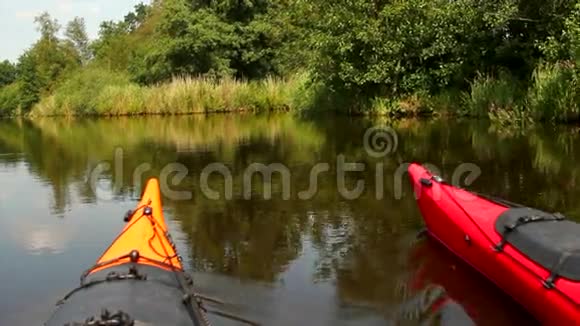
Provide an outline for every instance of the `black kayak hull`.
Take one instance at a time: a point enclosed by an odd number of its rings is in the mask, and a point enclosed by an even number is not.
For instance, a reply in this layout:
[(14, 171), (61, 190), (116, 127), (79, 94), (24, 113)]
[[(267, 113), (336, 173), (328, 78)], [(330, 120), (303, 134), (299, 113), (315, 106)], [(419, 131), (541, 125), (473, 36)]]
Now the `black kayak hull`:
[[(190, 305), (184, 303), (184, 298), (187, 294), (183, 292), (178, 279), (180, 273), (183, 279), (189, 279), (183, 272), (174, 272), (151, 266), (145, 265), (124, 264), (100, 271), (89, 275), (84, 282), (84, 285), (70, 293), (58, 306), (51, 318), (44, 325), (49, 326), (57, 326), (82, 324), (92, 317), (99, 320), (104, 311), (114, 314), (120, 312), (131, 318), (138, 325), (204, 325), (201, 321), (197, 320)], [(134, 267), (137, 273), (128, 273)]]

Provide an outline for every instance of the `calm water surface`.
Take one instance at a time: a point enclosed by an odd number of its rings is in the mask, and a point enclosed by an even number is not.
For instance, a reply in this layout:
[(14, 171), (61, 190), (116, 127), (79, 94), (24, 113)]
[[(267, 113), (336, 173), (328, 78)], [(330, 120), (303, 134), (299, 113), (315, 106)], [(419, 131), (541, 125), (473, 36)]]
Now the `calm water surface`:
[[(0, 325), (38, 325), (49, 316), (55, 302), (76, 285), (83, 270), (90, 267), (123, 226), (122, 215), (136, 204), (145, 178), (162, 174), (164, 167), (171, 163), (187, 168), (188, 176), (169, 187), (173, 191), (191, 191), (191, 199), (164, 198), (166, 219), (201, 293), (226, 300), (226, 309), (267, 325), (313, 325), (458, 324), (470, 318), (482, 325), (534, 323), (530, 316), (483, 278), (431, 241), (415, 239), (423, 224), (406, 179), (399, 180), (396, 172), (401, 163), (415, 161), (433, 163), (448, 177), (460, 163), (476, 163), (483, 173), (469, 188), (549, 210), (557, 210), (577, 219), (580, 215), (580, 169), (576, 163), (580, 155), (580, 137), (575, 129), (536, 128), (525, 132), (494, 128), (484, 123), (441, 121), (405, 121), (393, 123), (344, 118), (302, 119), (284, 115), (267, 116), (223, 116), (71, 121), (64, 120), (0, 121)], [(274, 177), (271, 200), (264, 199), (264, 186), (253, 182), (250, 200), (244, 199), (243, 173), (253, 163), (282, 163), (291, 170), (291, 199), (283, 200), (283, 180)], [(207, 164), (223, 162), (233, 175), (233, 199), (211, 200), (201, 192), (200, 175)], [(375, 125), (390, 125), (398, 132), (398, 149), (386, 158), (370, 158), (363, 145), (364, 130)], [(364, 180), (367, 189), (355, 200), (344, 199), (337, 190), (337, 155), (344, 155), (347, 161), (364, 163), (368, 171), (347, 174), (347, 187), (353, 188), (358, 180)], [(308, 201), (299, 199), (298, 193), (309, 188), (311, 167), (320, 162), (330, 163), (330, 171), (320, 175), (317, 194)], [(99, 174), (97, 191), (90, 186), (91, 175), (105, 161), (114, 167)], [(212, 189), (224, 189), (224, 179), (214, 176), (208, 180)], [(134, 177), (135, 170), (148, 164), (143, 175)], [(375, 198), (377, 186), (385, 191), (382, 199)], [(382, 182), (376, 182), (377, 169), (383, 172)], [(214, 324), (233, 325), (215, 317)]]

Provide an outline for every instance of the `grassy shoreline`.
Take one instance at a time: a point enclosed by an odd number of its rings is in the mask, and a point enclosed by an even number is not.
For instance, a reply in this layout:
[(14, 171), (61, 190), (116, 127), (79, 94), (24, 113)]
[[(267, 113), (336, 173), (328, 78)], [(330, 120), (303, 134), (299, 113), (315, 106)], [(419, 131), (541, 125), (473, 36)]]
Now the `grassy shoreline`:
[(170, 82), (151, 86), (143, 86), (130, 82), (128, 77), (118, 73), (96, 70), (87, 70), (74, 75), (56, 89), (53, 94), (42, 99), (31, 111), (30, 116), (120, 116), (143, 115), (170, 115), (221, 112), (259, 112), (296, 110), (298, 106), (296, 101), (305, 77), (297, 75), (287, 79), (268, 78), (264, 80), (247, 82), (226, 78), (218, 80), (185, 77), (174, 79)]
[(144, 86), (131, 82), (128, 76), (120, 73), (96, 69), (87, 69), (78, 72), (68, 78), (49, 95), (44, 96), (27, 114), (16, 108), (7, 116), (25, 116), (33, 118), (48, 117), (108, 117), (162, 115), (180, 115), (222, 113), (257, 113), (270, 112), (323, 113), (327, 112), (358, 116), (375, 116), (397, 118), (444, 116), (460, 115), (459, 96), (450, 97), (446, 94), (436, 96), (417, 94), (392, 99), (377, 97), (367, 100), (354, 100), (348, 96), (331, 92), (321, 84), (313, 82), (308, 73), (299, 73), (286, 78), (268, 78), (257, 81), (242, 81), (229, 78), (224, 78), (216, 80), (190, 77), (176, 78), (169, 82), (148, 86)]
[[(452, 90), (433, 95), (423, 92), (394, 98), (376, 97), (369, 99), (357, 100), (344, 94), (333, 93), (323, 86), (312, 81), (311, 77), (305, 73), (295, 74), (287, 78), (268, 78), (256, 81), (242, 81), (231, 78), (214, 79), (189, 77), (175, 78), (170, 82), (147, 86), (132, 82), (127, 74), (92, 68), (83, 69), (70, 76), (53, 90), (50, 95), (43, 96), (30, 112), (24, 114), (18, 108), (10, 110), (0, 110), (6, 116), (51, 117), (98, 117), (206, 114), (210, 113), (315, 112), (332, 112), (357, 116), (376, 116), (396, 118), (447, 116), (458, 116), (488, 119), (500, 125), (525, 125), (540, 121), (559, 123), (575, 123), (580, 121), (580, 90), (575, 66), (562, 64), (540, 65), (534, 73), (527, 86), (506, 74), (495, 77), (478, 76), (466, 91)], [(10, 94), (0, 94), (0, 99)]]

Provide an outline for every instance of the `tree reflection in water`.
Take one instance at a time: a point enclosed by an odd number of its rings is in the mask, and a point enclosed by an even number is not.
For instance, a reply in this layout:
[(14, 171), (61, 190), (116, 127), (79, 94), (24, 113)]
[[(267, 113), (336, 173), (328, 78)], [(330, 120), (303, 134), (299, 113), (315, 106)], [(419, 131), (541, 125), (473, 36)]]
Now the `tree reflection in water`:
[[(369, 309), (389, 318), (422, 289), (434, 285), (442, 287), (445, 294), (462, 307), (477, 322), (479, 317), (492, 316), (502, 322), (515, 308), (508, 304), (497, 306), (499, 291), (489, 291), (481, 279), (461, 268), (449, 270), (454, 264), (428, 245), (414, 245), (412, 239), (422, 223), (406, 179), (398, 180), (395, 173), (402, 162), (430, 162), (441, 168), (444, 177), (448, 177), (459, 164), (469, 162), (477, 164), (483, 173), (470, 188), (544, 209), (561, 211), (573, 218), (580, 218), (580, 207), (578, 203), (580, 170), (575, 162), (580, 155), (580, 135), (567, 128), (538, 127), (524, 131), (502, 130), (483, 122), (457, 121), (378, 121), (345, 118), (305, 119), (289, 115), (253, 116), (235, 115), (159, 117), (87, 120), (46, 119), (31, 121), (0, 121), (0, 164), (5, 170), (23, 163), (29, 173), (52, 188), (52, 213), (59, 215), (78, 198), (82, 203), (100, 203), (86, 181), (90, 173), (98, 163), (112, 161), (116, 149), (123, 149), (122, 174), (118, 175), (110, 171), (101, 176), (105, 180), (122, 185), (114, 194), (114, 200), (139, 198), (140, 184), (148, 177), (158, 175), (168, 163), (181, 163), (190, 174), (172, 189), (193, 191), (191, 200), (179, 201), (165, 199), (166, 215), (182, 228), (189, 251), (189, 262), (198, 272), (260, 282), (277, 286), (286, 280), (286, 273), (309, 251), (313, 260), (307, 271), (311, 286), (326, 284), (331, 286), (330, 297), (341, 307)], [(243, 172), (252, 163), (282, 163), (291, 170), (292, 194), (290, 201), (281, 199), (281, 179), (273, 178), (273, 199), (263, 200), (261, 183), (254, 182), (250, 201), (243, 198)], [(199, 183), (201, 171), (215, 161), (225, 164), (233, 174), (233, 200), (210, 200), (201, 193)], [(400, 142), (397, 152), (384, 159), (369, 158), (362, 145), (366, 128), (384, 124), (392, 126), (397, 132)], [(353, 186), (358, 179), (365, 180), (366, 190), (357, 200), (343, 200), (337, 190), (336, 156), (344, 154), (347, 161), (365, 163), (368, 168), (365, 173), (348, 173), (346, 185)], [(310, 170), (318, 162), (328, 162), (332, 168), (320, 178), (318, 193), (309, 201), (298, 200), (297, 193), (309, 188)], [(375, 199), (375, 170), (379, 162), (384, 166), (384, 199)], [(144, 162), (152, 167), (138, 180), (133, 180), (133, 171)], [(223, 191), (224, 178), (212, 177), (209, 182), (212, 189)], [(416, 276), (422, 280), (410, 287), (409, 280)], [(513, 317), (525, 320), (529, 317), (522, 312)], [(399, 182), (403, 188), (402, 196), (396, 196)], [(443, 276), (454, 274), (453, 282)]]

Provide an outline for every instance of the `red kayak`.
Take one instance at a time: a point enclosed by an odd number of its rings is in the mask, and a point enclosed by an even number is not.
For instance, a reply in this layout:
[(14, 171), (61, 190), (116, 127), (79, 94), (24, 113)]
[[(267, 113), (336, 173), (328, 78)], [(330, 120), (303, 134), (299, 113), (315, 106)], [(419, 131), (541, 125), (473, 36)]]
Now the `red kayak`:
[(542, 324), (557, 325), (580, 325), (580, 224), (571, 221), (558, 213), (548, 213), (498, 199), (472, 193), (446, 184), (440, 177), (433, 175), (420, 165), (412, 164), (408, 169), (420, 210), (422, 214), (429, 234), (497, 285), (534, 315)]

